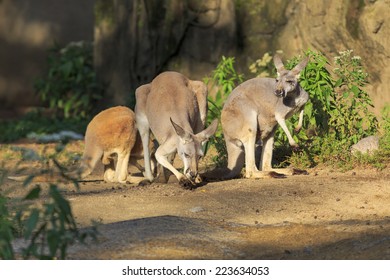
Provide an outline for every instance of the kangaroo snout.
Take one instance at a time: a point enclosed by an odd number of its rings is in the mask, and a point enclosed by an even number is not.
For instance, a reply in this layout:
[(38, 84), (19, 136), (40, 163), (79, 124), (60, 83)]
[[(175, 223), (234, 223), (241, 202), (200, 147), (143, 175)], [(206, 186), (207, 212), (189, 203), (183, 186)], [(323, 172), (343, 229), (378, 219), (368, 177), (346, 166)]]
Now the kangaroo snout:
[(195, 179), (195, 178), (198, 174), (197, 172), (190, 170), (192, 169), (187, 169), (185, 173), (188, 178), (191, 179)]
[(280, 89), (275, 89), (275, 90), (274, 92), (277, 97), (283, 97), (283, 99), (286, 95), (286, 91), (282, 88)]
[(189, 169), (187, 169), (187, 171), (185, 173), (186, 177), (191, 181), (194, 183), (201, 183), (202, 181), (201, 177), (199, 176), (198, 172), (193, 171)]

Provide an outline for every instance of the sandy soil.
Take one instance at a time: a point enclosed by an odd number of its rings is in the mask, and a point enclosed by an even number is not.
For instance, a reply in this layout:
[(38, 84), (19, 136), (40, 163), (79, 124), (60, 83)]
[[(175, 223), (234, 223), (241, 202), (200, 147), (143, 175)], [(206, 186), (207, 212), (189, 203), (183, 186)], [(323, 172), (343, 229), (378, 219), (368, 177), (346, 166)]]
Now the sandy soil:
[[(90, 226), (92, 219), (99, 222), (99, 240), (88, 247), (76, 245), (69, 250), (69, 259), (390, 259), (390, 172), (388, 168), (382, 171), (368, 170), (352, 170), (344, 173), (321, 169), (308, 170), (310, 175), (291, 176), (285, 179), (264, 179), (260, 180), (238, 179), (210, 183), (191, 191), (183, 189), (176, 183), (162, 184), (156, 183), (142, 187), (129, 184), (111, 184), (100, 181), (102, 176), (101, 165), (81, 185), (80, 191), (76, 191), (71, 184), (61, 183), (65, 195), (71, 202), (75, 216), (81, 228)], [(19, 182), (6, 180), (1, 188), (14, 198), (22, 196), (26, 191)], [(30, 168), (38, 168), (32, 162)]]

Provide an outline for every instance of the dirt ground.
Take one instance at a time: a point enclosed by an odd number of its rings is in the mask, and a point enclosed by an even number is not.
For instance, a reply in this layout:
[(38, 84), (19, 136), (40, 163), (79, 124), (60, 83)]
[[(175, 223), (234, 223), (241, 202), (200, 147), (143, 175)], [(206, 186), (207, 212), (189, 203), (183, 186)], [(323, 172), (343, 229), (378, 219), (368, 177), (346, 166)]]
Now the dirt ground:
[[(192, 191), (183, 189), (176, 183), (163, 184), (155, 183), (145, 186), (138, 186), (130, 184), (111, 184), (102, 182), (102, 167), (98, 166), (92, 175), (80, 184), (80, 191), (76, 191), (73, 185), (65, 183), (60, 184), (72, 206), (74, 214), (80, 227), (90, 227), (92, 219), (100, 223), (98, 242), (91, 243), (88, 247), (76, 245), (69, 250), (69, 259), (390, 259), (390, 168), (380, 171), (368, 169), (348, 171), (344, 173), (322, 169), (309, 169), (309, 175), (299, 175), (281, 179), (262, 179), (258, 180), (238, 179), (209, 183)], [(21, 187), (21, 183), (7, 179), (0, 188), (13, 198), (21, 197), (27, 190)], [(3, 159), (12, 157), (3, 150), (0, 155)], [(30, 169), (39, 168), (32, 163)], [(6, 160), (8, 166), (13, 160)], [(82, 147), (77, 144), (74, 149)]]

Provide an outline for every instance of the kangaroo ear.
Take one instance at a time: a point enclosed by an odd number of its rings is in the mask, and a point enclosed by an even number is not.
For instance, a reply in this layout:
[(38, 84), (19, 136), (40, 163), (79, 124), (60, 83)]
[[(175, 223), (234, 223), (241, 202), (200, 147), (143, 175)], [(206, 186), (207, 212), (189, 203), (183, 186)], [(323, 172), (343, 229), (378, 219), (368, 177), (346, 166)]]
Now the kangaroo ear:
[(278, 75), (279, 76), (281, 72), (285, 70), (285, 68), (280, 56), (277, 54), (275, 54), (273, 58), (274, 64), (277, 71)]
[(293, 75), (297, 76), (298, 79), (299, 77), (299, 75), (301, 71), (305, 68), (309, 60), (309, 57), (306, 56), (299, 64), (294, 67), (291, 71)]
[(196, 135), (196, 136), (202, 144), (202, 145), (213, 135), (214, 135), (218, 127), (218, 119), (214, 119), (210, 125), (205, 129), (197, 134)]
[(193, 141), (192, 134), (183, 129), (182, 127), (177, 124), (170, 118), (170, 120), (174, 128), (176, 133), (183, 142), (186, 143)]

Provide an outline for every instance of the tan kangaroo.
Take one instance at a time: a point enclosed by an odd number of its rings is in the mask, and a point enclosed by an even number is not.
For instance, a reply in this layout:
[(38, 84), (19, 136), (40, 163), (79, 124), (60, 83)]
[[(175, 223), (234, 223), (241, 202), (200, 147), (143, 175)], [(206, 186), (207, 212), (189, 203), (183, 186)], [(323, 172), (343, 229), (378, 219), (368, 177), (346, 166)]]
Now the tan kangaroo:
[[(137, 128), (135, 122), (135, 116), (132, 110), (123, 106), (117, 106), (105, 110), (96, 115), (90, 122), (87, 127), (85, 135), (85, 146), (79, 169), (68, 175), (84, 178), (90, 174), (95, 167), (97, 162), (101, 160), (104, 166), (104, 181), (109, 182), (115, 182), (124, 183), (128, 181), (132, 183), (137, 183), (144, 179), (143, 177), (134, 177), (128, 175), (128, 167), (130, 155), (132, 155), (132, 162), (142, 156), (142, 145), (139, 135), (137, 140)], [(49, 181), (58, 179), (59, 175), (54, 174), (49, 177), (45, 176), (37, 176), (33, 181)], [(22, 176), (18, 177), (8, 177), (11, 179), (20, 181), (25, 179), (28, 176)], [(117, 162), (115, 167), (114, 158), (115, 153), (117, 156)]]
[[(199, 159), (203, 156), (202, 145), (216, 132), (218, 121), (214, 120), (208, 128), (204, 129), (207, 111), (207, 87), (203, 82), (190, 80), (180, 73), (174, 72), (164, 72), (156, 77), (151, 83), (139, 87), (136, 91), (136, 104), (135, 111), (137, 124), (141, 137), (144, 151), (145, 171), (145, 177), (151, 181), (154, 179), (151, 171), (150, 158), (150, 154), (148, 144), (151, 130), (159, 145), (155, 153), (156, 160), (165, 168), (171, 171), (176, 177), (181, 185), (186, 188), (192, 188), (202, 181), (198, 173), (198, 165)], [(176, 151), (183, 162), (184, 166), (183, 174), (178, 171), (172, 164)]]
[[(81, 174), (81, 178), (84, 178), (92, 172), (98, 160), (101, 160), (104, 166), (104, 181), (109, 182), (115, 182), (124, 183), (128, 181), (132, 183), (137, 183), (145, 178), (139, 177), (133, 177), (128, 174), (128, 168), (130, 156), (132, 162), (142, 155), (142, 150), (139, 135), (137, 140), (137, 130), (134, 112), (129, 108), (122, 106), (117, 106), (105, 110), (96, 115), (87, 126), (85, 137), (85, 147), (80, 166)], [(114, 155), (117, 155), (116, 166), (114, 163)]]
[[(224, 178), (233, 178), (240, 174), (245, 162), (246, 169), (245, 178), (262, 178), (280, 174), (289, 175), (293, 173), (293, 169), (273, 169), (271, 163), (273, 151), (274, 135), (278, 123), (282, 128), (288, 138), (290, 145), (295, 148), (298, 146), (292, 137), (286, 125), (285, 120), (290, 117), (296, 112), (300, 111), (299, 120), (296, 130), (300, 129), (302, 125), (303, 115), (303, 108), (309, 97), (308, 93), (299, 85), (298, 80), (300, 72), (305, 68), (308, 61), (307, 57), (302, 61), (293, 69), (289, 71), (285, 69), (280, 57), (276, 55), (274, 58), (274, 63), (277, 70), (277, 78), (254, 78), (243, 83), (234, 89), (227, 99), (224, 105), (221, 116), (221, 121), (228, 154), (228, 166), (229, 172)], [(262, 147), (259, 171), (255, 163), (255, 145), (258, 138), (262, 143)]]

